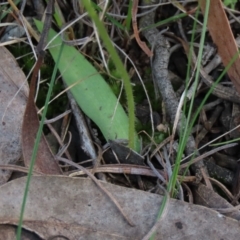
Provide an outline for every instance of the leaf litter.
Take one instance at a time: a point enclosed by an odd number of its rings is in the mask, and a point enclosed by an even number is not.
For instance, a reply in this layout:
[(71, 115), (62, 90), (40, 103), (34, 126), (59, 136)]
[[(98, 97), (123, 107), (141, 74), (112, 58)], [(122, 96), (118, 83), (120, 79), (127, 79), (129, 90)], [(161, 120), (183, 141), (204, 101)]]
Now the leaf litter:
[[(231, 204), (238, 204), (237, 189), (234, 196), (230, 194), (230, 203), (223, 198), (217, 193), (211, 189), (211, 183), (206, 186), (199, 183), (202, 177), (207, 181), (210, 173), (198, 153), (194, 162), (201, 160), (200, 169), (191, 167), (196, 176), (178, 176), (178, 181), (196, 181), (188, 190), (193, 192), (194, 203), (204, 205), (209, 208), (202, 207), (177, 200), (168, 200), (168, 206), (164, 218), (157, 220), (160, 203), (164, 200), (160, 195), (126, 188), (101, 182), (104, 187), (115, 197), (124, 212), (128, 212), (128, 216), (133, 222), (135, 226), (130, 226), (106, 195), (89, 179), (74, 179), (69, 177), (51, 176), (33, 176), (30, 187), (27, 201), (27, 208), (24, 216), (23, 229), (30, 234), (34, 234), (35, 239), (49, 239), (57, 236), (72, 239), (96, 239), (100, 238), (115, 239), (129, 238), (140, 239), (148, 236), (150, 229), (154, 228), (156, 232), (155, 239), (193, 239), (206, 239), (206, 233), (209, 239), (221, 238), (234, 239), (238, 237), (238, 222), (230, 218), (239, 219), (238, 208), (234, 208)], [(23, 140), (23, 148), (25, 165), (28, 166), (35, 137), (39, 123), (35, 105), (33, 100), (35, 88), (31, 87), (28, 106), (26, 110), (22, 137), (20, 134), (23, 115), (26, 104), (26, 98), (28, 91), (26, 84), (18, 93), (19, 86), (24, 82), (12, 84), (21, 75), (25, 82), (25, 77), (16, 66), (10, 68), (9, 72), (17, 71), (19, 76), (13, 78), (11, 74), (6, 74), (6, 64), (1, 62), (1, 74), (4, 80), (0, 86), (7, 85), (4, 81), (11, 81), (11, 91), (7, 103), (8, 107), (0, 111), (4, 120), (11, 113), (16, 111), (13, 107), (16, 99), (16, 109), (20, 110), (18, 117), (10, 115), (15, 121), (8, 129), (3, 131), (4, 141), (6, 132), (14, 135), (8, 142), (10, 146), (13, 139), (17, 142), (14, 158), (11, 151), (7, 154), (10, 158), (5, 158), (1, 165), (8, 164), (14, 164), (21, 157), (21, 136)], [(140, 161), (135, 162), (131, 160), (137, 166), (130, 164), (113, 164), (112, 169), (110, 164), (103, 165), (102, 169), (108, 169), (104, 172), (123, 173), (124, 177), (103, 174), (99, 165), (102, 160), (108, 161), (104, 153), (98, 158), (89, 161), (96, 164), (93, 170), (97, 177), (106, 181), (109, 176), (122, 185), (132, 186), (158, 193), (163, 186), (156, 187), (152, 184), (153, 180), (149, 180), (144, 177), (132, 177), (131, 173), (150, 176), (159, 176), (164, 178), (167, 182), (171, 175), (171, 160), (166, 153), (168, 151), (174, 154), (174, 150), (169, 144), (153, 155), (153, 163), (149, 164), (150, 168), (143, 167), (143, 158), (139, 155)], [(0, 193), (3, 197), (0, 206), (0, 217), (3, 229), (10, 232), (9, 224), (17, 227), (24, 187), (26, 179), (22, 178), (10, 182), (0, 187)], [(53, 157), (46, 142), (42, 140), (44, 146), (39, 153), (35, 171), (44, 174), (62, 174), (58, 165), (56, 159), (64, 161), (63, 157)], [(216, 45), (222, 49), (224, 40), (217, 42), (220, 27), (216, 28), (215, 18), (209, 20), (209, 30)], [(124, 154), (113, 154), (115, 158), (110, 157), (112, 161), (120, 163), (128, 163), (129, 156), (133, 157), (124, 145), (120, 146)], [(236, 52), (235, 44), (226, 48), (227, 53), (219, 53), (225, 67)], [(236, 85), (237, 63), (236, 61), (228, 72), (230, 78)], [(11, 172), (2, 170), (0, 177), (4, 177), (1, 183), (7, 182)], [(139, 32), (136, 28), (136, 5), (134, 11), (134, 20), (135, 36), (140, 44)], [(204, 137), (200, 141), (204, 141), (215, 127), (217, 121), (206, 131)], [(195, 152), (194, 140), (192, 136), (190, 142), (191, 147), (187, 154)], [(169, 112), (170, 107), (166, 110), (173, 124), (176, 112)], [(77, 164), (66, 161), (63, 168), (70, 167)], [(190, 15), (195, 12), (197, 6), (193, 6), (192, 11), (188, 9)], [(228, 218), (211, 209), (221, 210)], [(201, 74), (204, 79), (210, 72), (204, 73), (202, 68)], [(89, 175), (88, 171), (81, 167), (82, 173)], [(167, 65), (162, 73), (166, 72), (166, 81), (168, 74)], [(156, 46), (154, 42), (152, 50), (156, 55)], [(151, 148), (147, 148), (145, 154), (152, 153)], [(147, 189), (142, 183), (152, 183)], [(222, 7), (219, 1), (214, 1), (218, 7)], [(179, 192), (184, 191), (184, 184), (180, 187)], [(166, 37), (157, 34), (158, 40)], [(71, 172), (62, 171), (64, 175), (71, 174)], [(184, 10), (185, 8), (178, 4), (179, 9)], [(215, 26), (214, 33), (211, 29), (211, 25)], [(211, 7), (210, 11), (220, 11)], [(169, 100), (169, 96), (166, 96), (165, 103)], [(236, 43), (232, 37), (230, 43)], [(239, 183), (237, 174), (234, 178)], [(180, 192), (177, 198), (182, 199)], [(239, 184), (235, 184), (235, 188), (239, 188)], [(1, 46), (1, 50), (8, 51)], [(219, 132), (218, 128), (212, 132)], [(55, 166), (52, 171), (51, 164)], [(173, 141), (172, 135), (169, 142)], [(106, 146), (104, 151), (109, 151)], [(154, 56), (154, 62), (158, 56)], [(9, 57), (13, 63), (13, 57)], [(160, 164), (156, 165), (156, 159)], [(164, 161), (161, 159), (164, 154)], [(156, 77), (158, 73), (153, 73)], [(171, 96), (175, 96), (174, 92)]]
[[(0, 116), (1, 120), (0, 135), (0, 162), (2, 165), (6, 164), (15, 164), (20, 158), (22, 153), (21, 144), (21, 129), (23, 120), (23, 116), (26, 105), (28, 93), (28, 88), (25, 75), (18, 66), (18, 65), (15, 59), (8, 50), (4, 47), (0, 47), (0, 87), (1, 85), (0, 98), (1, 103), (0, 106)], [(0, 170), (0, 183), (2, 184), (8, 181), (11, 175), (11, 171), (7, 170)]]
[[(28, 200), (23, 227), (44, 239), (48, 239), (53, 236), (63, 236), (69, 239), (142, 239), (155, 222), (159, 207), (162, 200), (162, 196), (141, 191), (122, 187), (107, 183), (102, 183), (105, 188), (116, 197), (125, 211), (131, 213), (131, 217), (135, 223), (134, 227), (130, 226), (119, 214), (115, 207), (91, 180), (87, 179), (77, 179), (66, 177), (49, 176), (37, 177), (32, 178), (31, 186), (29, 190)], [(156, 239), (162, 239), (171, 237), (173, 239), (192, 239), (193, 235), (197, 239), (205, 239), (206, 231), (209, 237), (230, 239), (237, 238), (239, 233), (238, 228), (238, 221), (223, 216), (215, 211), (199, 206), (171, 199), (169, 203), (169, 209), (165, 218), (158, 226), (156, 235)], [(0, 209), (1, 214), (0, 219), (0, 223), (17, 224), (23, 191), (26, 179), (21, 178), (10, 182), (0, 187), (0, 191), (2, 198)]]

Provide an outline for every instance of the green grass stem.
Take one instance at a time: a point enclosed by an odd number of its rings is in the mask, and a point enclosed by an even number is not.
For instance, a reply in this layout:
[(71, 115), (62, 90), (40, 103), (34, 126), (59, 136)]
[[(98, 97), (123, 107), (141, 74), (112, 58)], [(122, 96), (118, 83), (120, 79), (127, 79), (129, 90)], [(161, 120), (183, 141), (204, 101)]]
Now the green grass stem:
[(127, 16), (126, 21), (126, 28), (127, 32), (129, 32), (131, 28), (132, 14), (132, 12), (133, 0), (130, 0), (129, 3)]
[[(177, 179), (177, 175), (179, 171), (180, 164), (190, 132), (189, 130), (189, 126), (191, 114), (193, 107), (194, 98), (199, 79), (200, 75), (200, 71), (202, 55), (204, 46), (205, 36), (207, 25), (210, 2), (209, 0), (208, 0), (206, 4), (206, 10), (204, 16), (203, 31), (202, 29), (203, 34), (201, 35), (199, 52), (197, 64), (197, 68), (195, 77), (194, 86), (193, 96), (192, 96), (188, 113), (185, 126), (183, 126), (182, 133), (180, 136), (179, 148), (178, 151), (175, 165), (174, 167), (172, 176), (169, 182), (169, 186), (168, 190), (173, 194), (174, 193), (173, 189), (175, 189)], [(188, 58), (188, 65), (187, 80), (189, 79), (190, 75), (191, 57), (191, 53), (193, 50), (193, 43), (195, 34), (196, 26), (196, 21), (194, 21), (193, 31), (192, 34), (190, 50)], [(186, 109), (186, 101), (185, 99), (184, 109)], [(188, 86), (188, 82), (186, 82), (186, 86)], [(199, 8), (196, 14), (198, 15)], [(185, 98), (186, 100), (186, 95)]]
[(53, 89), (54, 81), (56, 78), (57, 71), (58, 67), (58, 63), (60, 59), (63, 48), (64, 45), (62, 43), (61, 48), (61, 49), (59, 53), (58, 60), (55, 65), (51, 79), (49, 86), (48, 92), (46, 97), (45, 106), (43, 111), (42, 116), (37, 134), (34, 146), (28, 173), (27, 178), (26, 184), (24, 192), (23, 200), (21, 208), (20, 216), (17, 231), (17, 240), (21, 240), (22, 225), (23, 221), (24, 213), (26, 205), (27, 198), (29, 190), (30, 184), (31, 179), (35, 161), (36, 159), (37, 154), (40, 141), (42, 133), (44, 123), (46, 116), (46, 115), (48, 108), (48, 103), (50, 99), (51, 95)]

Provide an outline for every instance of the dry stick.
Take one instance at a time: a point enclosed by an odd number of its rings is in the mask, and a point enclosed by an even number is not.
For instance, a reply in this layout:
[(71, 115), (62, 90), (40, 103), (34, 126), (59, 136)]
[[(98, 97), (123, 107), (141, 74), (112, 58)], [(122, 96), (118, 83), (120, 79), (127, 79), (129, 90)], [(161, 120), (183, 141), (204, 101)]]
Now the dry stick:
[(77, 168), (84, 172), (85, 174), (89, 176), (98, 187), (109, 197), (116, 206), (121, 213), (125, 219), (131, 226), (135, 226), (134, 224), (129, 218), (123, 211), (120, 205), (111, 193), (105, 189), (102, 185), (95, 177), (95, 176), (86, 169), (83, 167), (73, 162), (61, 157), (56, 157), (56, 160), (61, 161)]
[[(172, 123), (174, 123), (175, 118), (178, 107), (178, 102), (176, 94), (169, 80), (168, 75), (169, 50), (169, 44), (164, 36), (159, 34), (159, 31), (155, 28), (143, 30), (143, 34), (150, 44), (154, 45), (155, 51), (154, 57), (152, 65), (152, 69), (154, 81), (156, 81), (158, 87), (161, 94)], [(192, 166), (192, 169), (195, 173), (198, 182), (200, 182), (203, 176), (202, 171), (207, 173), (207, 169), (204, 165), (203, 160), (200, 160)], [(186, 150), (187, 156), (195, 152), (198, 157), (199, 153), (196, 150), (194, 138), (191, 134), (188, 138), (186, 145)], [(148, 14), (141, 19), (140, 26), (141, 28), (145, 28), (153, 24), (154, 24), (154, 14)], [(177, 131), (180, 136), (182, 129), (186, 127), (186, 118), (182, 112), (181, 114), (181, 122), (178, 122)], [(209, 180), (205, 177), (205, 182), (211, 187)], [(147, 1), (145, 0), (142, 4), (148, 5)]]
[[(21, 166), (8, 164), (6, 165), (4, 165), (0, 164), (0, 169), (2, 169), (21, 172), (26, 173), (28, 173), (29, 169), (29, 168)], [(34, 170), (33, 170), (32, 174), (35, 175), (45, 175), (44, 173)]]
[(60, 114), (59, 115), (55, 117), (44, 121), (44, 124), (50, 124), (55, 122), (67, 115), (71, 113), (73, 111), (69, 110), (66, 110), (64, 113)]
[(39, 54), (42, 51), (44, 51), (44, 47), (45, 47), (48, 35), (49, 30), (51, 27), (52, 18), (54, 5), (54, 0), (49, 0), (49, 1), (46, 8), (46, 16), (43, 27), (42, 33), (40, 39), (36, 48), (36, 50)]
[[(101, 165), (95, 169), (89, 169), (88, 171), (92, 173), (112, 173), (123, 174), (140, 175), (145, 176), (156, 177), (156, 174), (152, 171), (150, 167), (137, 165), (127, 164), (108, 164), (104, 165)], [(194, 177), (196, 176), (184, 176), (178, 175), (178, 179), (182, 181), (180, 182), (194, 182), (196, 178)], [(86, 174), (82, 171), (78, 171), (76, 172), (71, 173), (67, 176), (71, 177), (80, 176)], [(166, 174), (163, 171), (163, 170), (156, 169), (156, 170), (166, 178)]]
[(224, 145), (217, 148), (211, 150), (194, 159), (190, 162), (185, 163), (181, 164), (180, 169), (185, 168), (189, 166), (189, 164), (195, 163), (211, 155), (213, 155), (213, 154), (222, 150), (225, 149), (238, 145), (237, 143), (233, 143), (225, 145)]

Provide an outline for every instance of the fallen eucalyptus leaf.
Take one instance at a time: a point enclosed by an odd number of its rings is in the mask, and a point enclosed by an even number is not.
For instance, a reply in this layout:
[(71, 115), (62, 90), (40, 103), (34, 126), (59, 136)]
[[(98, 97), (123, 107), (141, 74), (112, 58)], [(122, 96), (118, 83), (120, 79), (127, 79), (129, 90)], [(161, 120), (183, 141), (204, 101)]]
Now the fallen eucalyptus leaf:
[[(34, 100), (35, 90), (35, 83), (32, 81), (36, 81), (36, 77), (34, 80), (32, 77), (30, 88), (29, 96), (23, 118), (22, 131), (22, 149), (25, 166), (29, 167), (31, 165), (33, 150), (36, 143), (36, 138), (38, 130), (40, 125)], [(62, 173), (60, 168), (52, 153), (44, 135), (42, 133), (40, 140), (37, 153), (34, 165), (34, 170), (47, 174), (53, 174), (57, 175)]]
[[(16, 163), (17, 160), (20, 159), (22, 153), (21, 146), (21, 131), (23, 116), (25, 109), (28, 93), (28, 87), (25, 75), (19, 67), (15, 59), (9, 51), (4, 47), (0, 47), (0, 103), (0, 120), (1, 118), (0, 127), (0, 165), (12, 164)], [(0, 184), (5, 183), (9, 178), (12, 171), (0, 169)], [(19, 91), (20, 87), (22, 89)]]
[[(226, 14), (221, 0), (210, 0), (209, 14), (208, 19), (208, 28), (214, 43), (217, 47), (218, 53), (222, 60), (223, 66), (227, 67), (231, 60), (236, 57), (236, 59), (228, 70), (228, 75), (239, 94), (240, 92), (240, 59), (237, 45)], [(205, 0), (198, 0), (198, 1), (203, 13), (206, 11), (206, 7), (207, 1)], [(224, 28), (224, 33), (223, 31)]]
[[(26, 207), (23, 224), (23, 228), (33, 232), (44, 239), (49, 239), (54, 236), (58, 235), (72, 240), (87, 239), (142, 239), (154, 224), (156, 220), (162, 199), (162, 196), (141, 191), (122, 187), (106, 183), (101, 184), (114, 195), (121, 205), (123, 209), (135, 223), (135, 227), (131, 227), (123, 218), (112, 202), (108, 198), (91, 180), (87, 179), (72, 178), (61, 176), (33, 176), (31, 182)], [(169, 203), (168, 211), (165, 217), (158, 225), (157, 231), (155, 239), (230, 239), (238, 239), (239, 235), (239, 224), (236, 220), (225, 217), (217, 212), (207, 208), (171, 199)], [(10, 182), (0, 187), (0, 223), (17, 225), (24, 191), (26, 182), (26, 178), (21, 178)]]

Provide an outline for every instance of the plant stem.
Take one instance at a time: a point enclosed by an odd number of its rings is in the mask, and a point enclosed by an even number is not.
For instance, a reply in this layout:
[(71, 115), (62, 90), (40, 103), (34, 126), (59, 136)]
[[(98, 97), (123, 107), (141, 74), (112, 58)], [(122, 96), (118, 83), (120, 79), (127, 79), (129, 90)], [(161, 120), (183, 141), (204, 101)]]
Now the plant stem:
[(134, 104), (134, 100), (132, 88), (129, 76), (123, 64), (114, 47), (102, 22), (98, 17), (92, 5), (90, 0), (83, 0), (83, 3), (89, 15), (92, 19), (98, 30), (98, 32), (100, 36), (105, 44), (105, 46), (111, 56), (116, 68), (118, 68), (120, 73), (122, 74), (122, 78), (126, 94), (127, 102), (128, 106), (129, 126), (129, 137), (128, 141), (129, 141), (128, 145), (130, 149), (135, 149), (135, 121)]

